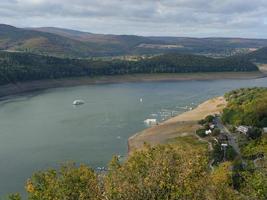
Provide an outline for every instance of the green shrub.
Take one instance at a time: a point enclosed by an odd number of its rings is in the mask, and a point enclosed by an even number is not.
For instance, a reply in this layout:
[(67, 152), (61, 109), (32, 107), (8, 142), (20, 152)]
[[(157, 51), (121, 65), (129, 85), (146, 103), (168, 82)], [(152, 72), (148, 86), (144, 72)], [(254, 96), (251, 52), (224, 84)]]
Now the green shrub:
[(205, 121), (209, 123), (213, 122), (213, 121), (215, 117), (213, 115), (209, 115), (205, 117)]
[(201, 137), (206, 137), (207, 136), (205, 132), (207, 130), (203, 128), (199, 128), (201, 129), (196, 130), (196, 134)]
[(259, 128), (254, 127), (250, 129), (248, 133), (248, 137), (251, 139), (256, 139), (260, 137), (261, 137), (262, 133), (262, 130)]
[(203, 125), (207, 122), (203, 119), (202, 119), (198, 121), (198, 124)]
[(220, 133), (221, 132), (219, 128), (216, 128), (212, 130), (212, 136), (218, 136)]

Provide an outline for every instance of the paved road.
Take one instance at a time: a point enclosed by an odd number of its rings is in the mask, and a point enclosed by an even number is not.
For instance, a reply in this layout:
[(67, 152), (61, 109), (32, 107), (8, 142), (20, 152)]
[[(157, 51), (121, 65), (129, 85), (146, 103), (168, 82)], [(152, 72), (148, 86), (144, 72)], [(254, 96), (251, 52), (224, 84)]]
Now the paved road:
[(221, 131), (227, 135), (229, 144), (230, 145), (232, 146), (238, 155), (240, 155), (240, 149), (237, 142), (236, 143), (236, 139), (233, 135), (228, 129), (228, 128), (224, 126), (225, 125), (221, 122), (220, 118), (216, 117), (215, 120), (217, 126)]

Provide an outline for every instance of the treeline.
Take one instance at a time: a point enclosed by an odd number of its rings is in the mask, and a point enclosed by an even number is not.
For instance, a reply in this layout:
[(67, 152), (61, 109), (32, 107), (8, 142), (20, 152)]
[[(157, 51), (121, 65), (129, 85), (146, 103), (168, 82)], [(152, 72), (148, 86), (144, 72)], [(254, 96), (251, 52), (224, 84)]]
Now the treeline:
[(259, 69), (256, 66), (245, 58), (231, 57), (220, 59), (216, 59), (203, 56), (176, 54), (169, 54), (157, 56), (152, 58), (135, 61), (114, 60), (110, 61), (97, 60), (89, 59), (90, 60), (82, 59), (58, 58), (54, 57), (44, 56), (26, 53), (20, 53), (0, 52), (0, 84), (14, 83), (26, 81), (46, 79), (54, 79), (70, 77), (90, 76), (109, 75), (119, 75), (141, 73), (182, 73), (205, 72), (220, 72), (255, 71)]

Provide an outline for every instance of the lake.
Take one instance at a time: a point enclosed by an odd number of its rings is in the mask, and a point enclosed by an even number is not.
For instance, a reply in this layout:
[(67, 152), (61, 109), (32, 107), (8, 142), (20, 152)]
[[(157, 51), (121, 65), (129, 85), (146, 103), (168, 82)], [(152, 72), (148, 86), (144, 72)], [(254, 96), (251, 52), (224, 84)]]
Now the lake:
[[(267, 78), (243, 80), (189, 81), (165, 82), (135, 83), (105, 84), (53, 89), (33, 93), (15, 97), (0, 102), (0, 196), (13, 192), (23, 192), (25, 182), (33, 172), (51, 167), (56, 167), (67, 161), (74, 161), (78, 163), (85, 163), (94, 168), (106, 166), (114, 154), (125, 156), (127, 152), (127, 139), (132, 135), (145, 128), (144, 120), (148, 118), (156, 118), (161, 121), (185, 111), (214, 96), (222, 95), (226, 92), (236, 88), (258, 86), (267, 86)], [(83, 99), (86, 104), (79, 106), (73, 106), (72, 102), (76, 99)]]

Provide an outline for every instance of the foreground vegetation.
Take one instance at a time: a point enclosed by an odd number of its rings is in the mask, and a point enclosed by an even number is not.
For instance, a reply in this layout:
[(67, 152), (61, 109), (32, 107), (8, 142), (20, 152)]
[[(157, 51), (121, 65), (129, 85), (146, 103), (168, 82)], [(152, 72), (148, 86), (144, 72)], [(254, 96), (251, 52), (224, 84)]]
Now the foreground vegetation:
[[(228, 101), (228, 105), (223, 112), (222, 119), (230, 128), (237, 139), (241, 151), (240, 156), (235, 161), (233, 167), (233, 180), (235, 189), (245, 194), (249, 194), (250, 198), (248, 199), (267, 199), (267, 162), (266, 158), (267, 154), (267, 135), (263, 132), (262, 128), (267, 126), (267, 88), (246, 88), (232, 91), (225, 95)], [(246, 134), (239, 132), (235, 127), (239, 125), (246, 125), (250, 127), (248, 132)]]
[(181, 73), (204, 72), (237, 72), (258, 71), (258, 67), (249, 61), (243, 58), (237, 57), (233, 57), (218, 59), (210, 58), (203, 56), (176, 54), (169, 54), (157, 56), (136, 61), (116, 60), (105, 61), (101, 60), (93, 60), (62, 58), (51, 57), (25, 53), (18, 53), (0, 52), (0, 84), (15, 83), (25, 81), (71, 77), (110, 75), (118, 75), (144, 73)]
[[(53, 169), (36, 173), (26, 182), (27, 200), (75, 200), (102, 200), (106, 199), (115, 200), (160, 200), (164, 199), (175, 200), (181, 199), (204, 200), (212, 200), (261, 199), (265, 199), (266, 185), (266, 181), (260, 172), (252, 172), (242, 171), (242, 181), (237, 188), (237, 183), (240, 178), (237, 174), (237, 161), (227, 161), (218, 164), (214, 171), (210, 171), (208, 167), (209, 154), (206, 143), (201, 142), (192, 136), (188, 136), (175, 139), (168, 144), (152, 147), (146, 144), (143, 150), (135, 152), (126, 162), (122, 163), (115, 156), (110, 163), (108, 170), (105, 174), (97, 174), (89, 167), (85, 165), (77, 166), (73, 164), (68, 164), (63, 166), (58, 170)], [(11, 194), (8, 199), (13, 200), (19, 200), (23, 198), (18, 194)]]
[[(153, 147), (146, 145), (142, 151), (137, 151), (124, 163), (120, 163), (115, 156), (110, 163), (108, 172), (104, 175), (97, 175), (89, 167), (82, 165), (81, 166), (69, 165), (64, 166), (59, 170), (50, 170), (41, 172), (34, 174), (32, 178), (27, 181), (26, 189), (28, 193), (28, 200), (46, 200), (50, 199), (59, 200), (76, 200), (101, 199), (126, 200), (181, 199), (194, 199), (198, 200), (215, 199), (239, 199), (238, 195), (231, 187), (232, 182), (230, 169), (231, 163), (223, 163), (211, 174), (207, 166), (208, 160), (207, 144), (198, 142), (196, 138), (189, 136), (183, 138), (179, 138), (166, 145), (160, 145)], [(19, 194), (12, 194), (9, 199), (20, 199)]]

